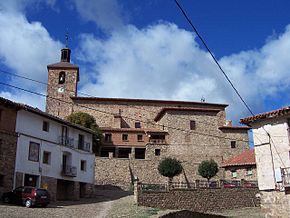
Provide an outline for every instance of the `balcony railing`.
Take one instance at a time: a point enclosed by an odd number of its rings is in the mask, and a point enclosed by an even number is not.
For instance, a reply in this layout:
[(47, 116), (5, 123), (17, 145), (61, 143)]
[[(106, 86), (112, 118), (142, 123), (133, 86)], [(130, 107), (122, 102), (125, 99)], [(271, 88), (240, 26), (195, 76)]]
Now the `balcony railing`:
[(77, 168), (73, 166), (67, 165), (62, 165), (62, 175), (66, 176), (75, 177), (77, 176)]
[(69, 137), (61, 136), (59, 136), (59, 143), (62, 145), (74, 148), (75, 147), (74, 143), (74, 139)]
[(89, 142), (79, 141), (78, 142), (78, 149), (90, 152), (91, 150), (91, 144)]
[(156, 144), (167, 144), (165, 139), (149, 139), (149, 143)]

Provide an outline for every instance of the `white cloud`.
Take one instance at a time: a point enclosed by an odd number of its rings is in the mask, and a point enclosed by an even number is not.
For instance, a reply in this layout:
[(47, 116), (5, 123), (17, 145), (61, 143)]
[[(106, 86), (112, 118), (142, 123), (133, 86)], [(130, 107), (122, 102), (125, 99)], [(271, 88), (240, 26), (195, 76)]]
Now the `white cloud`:
[(126, 16), (120, 5), (117, 0), (73, 0), (73, 1), (78, 12), (81, 16), (81, 17), (87, 21), (91, 21), (96, 23), (97, 26), (106, 31), (110, 30), (108, 31), (119, 29), (123, 27), (126, 19)]
[[(228, 110), (230, 117), (236, 121), (249, 113), (212, 60), (208, 54), (197, 45), (193, 34), (169, 23), (161, 23), (141, 29), (129, 25), (121, 32), (115, 32), (106, 40), (96, 39), (93, 35), (81, 34), (78, 57), (81, 63), (81, 75), (86, 72), (85, 84), (81, 81), (81, 91), (98, 96), (159, 99), (173, 99), (198, 101), (204, 96), (207, 102), (227, 103), (231, 105)], [(265, 99), (283, 92), (289, 92), (290, 61), (288, 61), (290, 48), (290, 26), (277, 38), (272, 38), (259, 50), (253, 50), (245, 51), (222, 58), (220, 62), (226, 72), (251, 108), (256, 112), (261, 112)]]
[[(9, 0), (10, 4), (9, 9), (0, 11), (0, 29), (3, 30), (0, 35), (0, 63), (10, 69), (6, 71), (18, 74), (44, 82), (47, 82), (47, 74), (46, 65), (50, 63), (54, 63), (58, 61), (58, 56), (60, 49), (62, 46), (60, 42), (54, 40), (43, 26), (38, 22), (29, 22), (23, 14), (23, 13), (17, 6), (18, 4), (13, 5)], [(22, 91), (11, 89), (12, 98), (21, 102), (25, 99), (28, 103), (44, 109), (44, 100), (41, 101), (35, 96), (26, 94), (24, 95)], [(38, 92), (45, 93), (46, 87), (42, 85), (25, 80), (13, 77), (11, 77), (10, 84)]]

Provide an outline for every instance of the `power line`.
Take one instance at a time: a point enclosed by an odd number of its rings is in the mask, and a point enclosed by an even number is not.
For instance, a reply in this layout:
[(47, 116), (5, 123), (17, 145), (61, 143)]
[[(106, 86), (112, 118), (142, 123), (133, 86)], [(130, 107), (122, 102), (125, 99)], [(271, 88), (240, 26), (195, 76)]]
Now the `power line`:
[[(228, 76), (219, 63), (209, 48), (204, 40), (195, 27), (189, 18), (186, 13), (178, 2), (177, 0), (174, 0), (176, 4), (183, 14), (187, 21), (193, 29), (196, 34), (203, 44), (211, 56), (218, 67), (225, 77), (226, 79), (230, 84), (233, 89), (240, 99), (244, 105), (248, 110), (251, 114), (252, 116), (256, 116), (254, 114), (246, 102), (242, 97), (231, 81)], [(268, 135), (271, 143), (271, 140), (276, 151), (277, 153), (277, 150), (276, 146), (273, 141), (269, 132), (263, 127), (262, 127)], [(278, 153), (277, 154), (280, 159), (282, 164), (285, 166), (285, 165), (282, 159)], [(258, 137), (257, 139), (261, 142), (261, 141)]]
[[(154, 124), (161, 127), (166, 127), (166, 128), (184, 132), (189, 133), (206, 136), (222, 139), (225, 139), (238, 141), (245, 142), (249, 142), (249, 140), (244, 140), (233, 138), (227, 137), (211, 134), (195, 131), (190, 130), (186, 130), (181, 128), (174, 127), (166, 125), (158, 124), (151, 122), (145, 121), (138, 119), (126, 116), (123, 117), (129, 120), (138, 121), (143, 123), (147, 123)], [(60, 99), (56, 98), (43, 94), (29, 90), (16, 86), (9, 84), (1, 82), (0, 81), (0, 85), (2, 85), (10, 87), (26, 92), (40, 96), (52, 99), (68, 104), (73, 105), (95, 111), (106, 114), (115, 115), (114, 113), (106, 111), (99, 110), (95, 108), (93, 108), (86, 106), (77, 104), (77, 103), (65, 101)]]
[[(0, 69), (0, 73), (1, 72), (5, 74), (17, 77), (31, 81), (41, 84), (46, 85), (48, 87), (53, 87), (54, 89), (54, 86), (44, 82), (27, 77), (16, 74)], [(153, 113), (156, 114), (156, 111), (153, 111), (145, 109), (141, 107), (135, 106), (130, 105), (130, 107), (133, 107), (147, 112), (153, 114)], [(207, 125), (210, 125), (214, 127), (217, 125), (213, 125), (212, 122), (200, 121), (197, 122), (202, 123), (203, 123)], [(89, 94), (83, 92), (79, 92), (79, 91), (77, 92), (83, 95), (91, 97), (96, 97)], [(182, 119), (188, 121), (188, 119), (182, 117), (178, 119)], [(66, 90), (74, 92), (76, 90), (68, 89)], [(151, 121), (147, 119), (149, 123)], [(129, 105), (128, 103), (127, 105)]]
[(194, 31), (202, 42), (205, 47), (213, 59), (215, 63), (216, 63), (218, 67), (225, 77), (226, 79), (229, 83), (245, 106), (254, 117), (254, 114), (248, 105), (242, 97), (231, 81), (228, 76), (223, 69), (211, 51), (200, 34), (199, 34), (197, 30), (190, 20), (185, 12), (181, 6), (178, 2), (177, 0), (174, 0), (177, 5), (185, 17), (189, 24), (190, 24)]

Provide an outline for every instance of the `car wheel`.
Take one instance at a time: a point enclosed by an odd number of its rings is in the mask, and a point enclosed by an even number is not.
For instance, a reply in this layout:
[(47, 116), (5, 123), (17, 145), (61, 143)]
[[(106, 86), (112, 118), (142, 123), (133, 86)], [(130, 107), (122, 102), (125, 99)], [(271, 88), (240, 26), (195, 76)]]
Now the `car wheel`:
[(32, 201), (29, 199), (28, 198), (25, 202), (25, 206), (28, 208), (30, 208), (32, 205)]
[(7, 203), (11, 202), (10, 201), (9, 197), (4, 197), (3, 200), (3, 202)]

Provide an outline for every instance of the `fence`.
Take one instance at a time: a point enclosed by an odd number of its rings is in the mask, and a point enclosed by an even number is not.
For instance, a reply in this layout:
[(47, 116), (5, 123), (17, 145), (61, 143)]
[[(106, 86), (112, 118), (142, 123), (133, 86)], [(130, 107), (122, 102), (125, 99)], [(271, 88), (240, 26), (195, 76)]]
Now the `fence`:
[(257, 181), (249, 180), (216, 180), (212, 181), (202, 180), (197, 180), (195, 181), (190, 183), (182, 182), (175, 182), (160, 184), (149, 184), (141, 183), (140, 188), (141, 186), (141, 191), (145, 191), (152, 192), (157, 191), (155, 192), (174, 190), (183, 190), (204, 189), (212, 189), (229, 188), (250, 187), (254, 187), (252, 188), (258, 187)]

